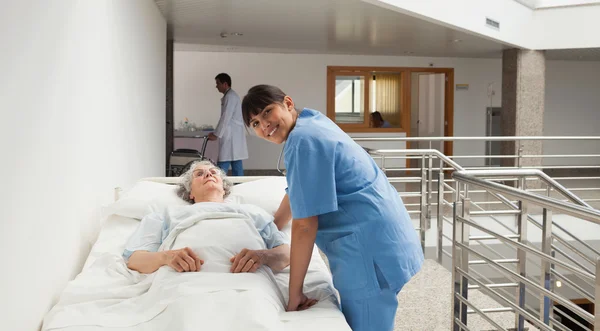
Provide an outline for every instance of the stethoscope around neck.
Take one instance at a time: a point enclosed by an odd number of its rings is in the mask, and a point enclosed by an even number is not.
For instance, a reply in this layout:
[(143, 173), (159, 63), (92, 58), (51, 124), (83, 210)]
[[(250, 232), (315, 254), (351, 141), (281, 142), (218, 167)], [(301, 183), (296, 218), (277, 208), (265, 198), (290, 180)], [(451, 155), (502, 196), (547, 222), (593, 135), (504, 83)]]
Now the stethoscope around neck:
[(286, 176), (286, 169), (281, 170), (280, 167), (281, 160), (284, 152), (286, 143), (288, 141), (285, 141), (283, 145), (283, 147), (280, 153), (277, 164), (277, 171), (284, 176)]
[[(277, 171), (284, 176), (286, 176), (286, 169), (281, 170), (280, 166), (282, 157), (285, 150), (285, 145), (286, 147), (287, 140), (283, 142), (283, 147), (280, 153), (277, 164)], [(297, 110), (298, 116), (299, 116), (302, 111), (303, 110)]]

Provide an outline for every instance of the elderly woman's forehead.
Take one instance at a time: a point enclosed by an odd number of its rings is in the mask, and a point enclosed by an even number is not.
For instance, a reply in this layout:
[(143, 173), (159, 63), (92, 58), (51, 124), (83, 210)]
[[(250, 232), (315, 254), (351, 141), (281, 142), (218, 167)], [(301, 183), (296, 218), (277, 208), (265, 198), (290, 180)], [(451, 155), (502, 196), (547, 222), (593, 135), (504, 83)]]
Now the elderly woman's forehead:
[(203, 169), (209, 169), (213, 167), (214, 166), (203, 164), (199, 164), (201, 165), (197, 165), (194, 169), (194, 170)]

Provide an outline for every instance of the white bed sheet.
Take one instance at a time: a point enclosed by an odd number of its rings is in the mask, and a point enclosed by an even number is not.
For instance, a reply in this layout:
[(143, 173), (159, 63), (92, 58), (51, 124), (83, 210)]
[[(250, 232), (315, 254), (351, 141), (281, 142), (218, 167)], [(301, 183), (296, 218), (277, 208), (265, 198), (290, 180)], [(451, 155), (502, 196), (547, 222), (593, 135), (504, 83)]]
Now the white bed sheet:
[[(280, 317), (286, 327), (283, 331), (316, 330), (351, 331), (343, 315), (335, 304), (331, 301), (321, 302), (307, 310), (299, 312), (282, 313)], [(138, 220), (121, 216), (113, 215), (107, 218), (93, 247), (82, 269), (87, 269), (101, 256), (107, 253), (121, 254), (126, 241), (139, 224)], [(316, 287), (323, 286), (331, 286), (332, 282), (330, 273), (316, 246), (315, 247), (304, 286)], [(289, 267), (274, 276), (287, 301), (289, 273)], [(95, 326), (77, 326), (60, 329), (66, 331), (104, 331), (112, 329)], [(289, 225), (283, 230), (290, 235), (290, 229)], [(170, 325), (170, 321), (165, 321), (166, 325)]]

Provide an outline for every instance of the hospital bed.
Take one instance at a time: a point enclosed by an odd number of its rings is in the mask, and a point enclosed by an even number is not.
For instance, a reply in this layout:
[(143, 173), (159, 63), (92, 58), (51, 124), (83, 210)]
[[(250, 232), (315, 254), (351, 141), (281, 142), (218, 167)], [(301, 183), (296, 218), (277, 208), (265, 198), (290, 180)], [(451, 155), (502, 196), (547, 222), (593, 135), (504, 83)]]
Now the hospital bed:
[[(182, 286), (189, 286), (184, 292), (190, 294), (178, 296), (170, 292), (161, 292), (160, 287), (170, 283), (150, 278), (127, 269), (121, 257), (125, 242), (137, 227), (143, 215), (170, 206), (186, 204), (174, 194), (178, 178), (168, 177), (140, 179), (130, 190), (115, 189), (115, 202), (104, 208), (102, 228), (80, 274), (67, 285), (58, 302), (45, 317), (42, 330), (85, 331), (200, 330), (280, 330), (284, 331), (317, 330), (346, 331), (350, 330), (338, 306), (338, 299), (329, 270), (315, 245), (304, 289), (308, 296), (321, 298), (319, 303), (307, 310), (298, 312), (285, 312), (288, 294), (289, 267), (279, 273), (268, 273), (271, 281), (282, 296), (270, 305), (264, 301), (249, 299), (250, 305), (238, 306), (239, 288), (235, 294), (226, 291), (218, 278), (234, 276), (222, 274), (211, 281), (201, 284), (205, 289), (195, 295), (193, 283), (178, 284), (174, 289), (181, 291)], [(244, 203), (257, 205), (273, 215), (285, 193), (286, 182), (284, 177), (231, 177), (235, 184), (227, 201), (231, 203)], [(173, 279), (182, 279), (195, 276), (190, 273), (177, 274), (173, 272)], [(145, 295), (147, 307), (134, 300)], [(125, 276), (135, 280), (136, 284), (123, 284)], [(291, 228), (289, 224), (283, 231), (290, 235)], [(148, 283), (149, 289), (140, 289), (144, 282)], [(126, 308), (112, 309), (113, 305)], [(162, 267), (157, 274), (169, 267)], [(147, 300), (150, 295), (154, 296), (152, 300)], [(227, 302), (228, 294), (232, 299)]]

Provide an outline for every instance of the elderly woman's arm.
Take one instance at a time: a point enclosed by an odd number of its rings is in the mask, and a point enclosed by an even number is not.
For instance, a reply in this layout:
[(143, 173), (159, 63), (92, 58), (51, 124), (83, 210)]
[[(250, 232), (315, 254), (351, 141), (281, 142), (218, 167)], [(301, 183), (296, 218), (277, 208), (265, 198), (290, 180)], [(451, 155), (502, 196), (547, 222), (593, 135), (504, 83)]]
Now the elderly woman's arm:
[(135, 270), (141, 273), (153, 273), (161, 267), (167, 265), (179, 272), (199, 271), (204, 261), (199, 258), (190, 248), (186, 247), (181, 249), (157, 252), (141, 251), (136, 251), (130, 256), (127, 264), (128, 268)]
[(283, 244), (271, 249), (261, 250), (252, 250), (244, 249), (238, 254), (230, 259), (232, 263), (230, 270), (232, 273), (251, 272), (255, 272), (260, 266), (265, 265), (269, 266), (274, 272), (278, 272), (289, 266), (290, 260), (290, 246), (287, 244)]
[(165, 252), (134, 251), (131, 255), (127, 264), (128, 268), (145, 274), (152, 273), (159, 269), (161, 266), (165, 265), (166, 259)]
[(179, 272), (192, 271), (198, 271), (203, 263), (191, 249), (187, 248), (176, 250), (157, 252), (162, 242), (163, 238), (164, 228), (168, 228), (168, 220), (163, 220), (161, 213), (152, 213), (145, 216), (141, 221), (135, 232), (131, 235), (126, 244), (123, 255), (128, 267), (141, 273), (153, 273), (161, 267), (167, 265)]
[(274, 222), (278, 229), (280, 230), (288, 224), (292, 217), (288, 194), (287, 196), (287, 193), (282, 200), (278, 209), (274, 215)]
[[(249, 217), (253, 220), (256, 227), (265, 244), (267, 249), (255, 250), (244, 249), (229, 260), (233, 263), (230, 269), (231, 273), (248, 272), (255, 272), (260, 266), (265, 265), (270, 267), (273, 271), (277, 272), (282, 270), (288, 266), (290, 262), (290, 252), (289, 239), (287, 235), (278, 229), (278, 227), (274, 222), (274, 217), (262, 209), (256, 206), (246, 205), (245, 211)], [(289, 200), (285, 197), (282, 206), (287, 199), (289, 207)]]

